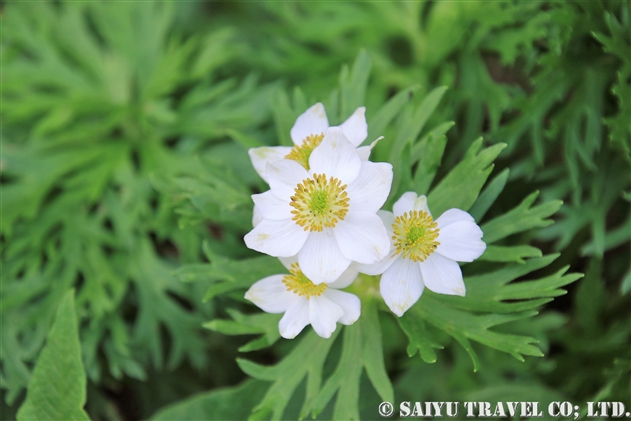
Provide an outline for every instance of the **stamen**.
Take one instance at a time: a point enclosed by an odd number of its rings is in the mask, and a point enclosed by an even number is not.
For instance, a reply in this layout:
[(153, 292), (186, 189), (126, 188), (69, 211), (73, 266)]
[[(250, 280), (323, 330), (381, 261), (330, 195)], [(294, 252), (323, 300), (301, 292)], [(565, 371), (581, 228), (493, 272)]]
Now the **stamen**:
[(290, 274), (283, 277), (282, 281), (286, 286), (288, 291), (293, 292), (301, 296), (307, 296), (308, 298), (312, 296), (320, 296), (327, 288), (327, 284), (323, 283), (316, 285), (305, 276), (301, 271), (298, 263), (291, 264)]
[(295, 195), (291, 197), (290, 205), (295, 209), (290, 212), (295, 216), (291, 219), (306, 230), (322, 232), (323, 227), (333, 228), (340, 221), (344, 219), (348, 211), (349, 205), (349, 199), (346, 190), (347, 185), (341, 185), (341, 181), (334, 177), (330, 177), (328, 181), (325, 174), (314, 174), (312, 178), (308, 178), (302, 181), (295, 189)]
[(290, 153), (285, 156), (286, 159), (294, 160), (301, 164), (305, 169), (309, 170), (309, 158), (313, 150), (320, 144), (324, 137), (324, 133), (319, 134), (307, 136), (303, 141), (301, 145), (294, 145)]
[(392, 238), (394, 240), (397, 253), (402, 254), (404, 258), (410, 259), (416, 262), (421, 262), (428, 258), (436, 249), (440, 243), (435, 241), (439, 233), (438, 225), (426, 211), (411, 211), (396, 217), (393, 226), (394, 234)]

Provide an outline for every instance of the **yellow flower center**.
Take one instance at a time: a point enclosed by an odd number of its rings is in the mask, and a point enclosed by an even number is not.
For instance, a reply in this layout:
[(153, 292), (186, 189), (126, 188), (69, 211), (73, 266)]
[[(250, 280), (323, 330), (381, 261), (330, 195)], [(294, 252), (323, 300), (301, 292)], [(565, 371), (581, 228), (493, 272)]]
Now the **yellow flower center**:
[(404, 258), (410, 259), (416, 262), (421, 262), (428, 258), (436, 249), (440, 243), (436, 241), (439, 234), (439, 230), (437, 224), (427, 212), (423, 211), (411, 211), (396, 217), (393, 226), (394, 234), (392, 238), (398, 254), (402, 254)]
[(314, 174), (312, 178), (308, 178), (299, 183), (295, 190), (295, 194), (291, 198), (290, 206), (294, 208), (291, 212), (294, 216), (292, 219), (306, 231), (322, 231), (324, 227), (334, 227), (339, 221), (344, 219), (348, 211), (349, 203), (349, 199), (346, 190), (347, 185), (342, 185), (339, 179), (331, 177), (327, 180), (326, 175), (322, 174)]
[(313, 150), (320, 144), (324, 137), (324, 133), (316, 135), (310, 135), (305, 138), (300, 146), (295, 144), (290, 152), (290, 153), (285, 156), (285, 159), (289, 159), (294, 160), (300, 164), (306, 169), (309, 170), (309, 158)]
[(327, 288), (327, 284), (323, 283), (316, 285), (305, 276), (300, 269), (298, 263), (291, 264), (290, 274), (283, 277), (282, 281), (286, 286), (288, 291), (295, 293), (301, 296), (307, 296), (308, 298), (312, 296), (320, 296)]

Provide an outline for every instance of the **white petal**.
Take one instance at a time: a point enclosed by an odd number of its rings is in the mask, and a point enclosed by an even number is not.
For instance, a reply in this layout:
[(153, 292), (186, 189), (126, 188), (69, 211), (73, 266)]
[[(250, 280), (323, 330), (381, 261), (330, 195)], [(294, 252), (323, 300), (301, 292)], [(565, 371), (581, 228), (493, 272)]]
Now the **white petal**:
[(298, 262), (297, 255), (293, 255), (295, 256), (285, 257), (279, 257), (279, 259), (281, 263), (285, 268), (289, 270), (293, 264)]
[(336, 322), (344, 316), (344, 312), (340, 306), (334, 302), (330, 300), (324, 295), (311, 297), (308, 299), (309, 305), (309, 317), (312, 326), (318, 335), (324, 338), (329, 338), (336, 328)]
[(257, 226), (244, 237), (245, 242), (248, 248), (276, 257), (280, 256), (285, 257), (296, 255), (304, 245), (310, 233), (305, 231), (292, 220), (283, 220), (277, 221), (273, 220), (263, 219)]
[(381, 219), (376, 214), (367, 212), (348, 212), (344, 220), (338, 222), (334, 229), (335, 238), (343, 255), (347, 258), (358, 263), (369, 264), (378, 262), (388, 255), (391, 243), (385, 227)]
[(395, 247), (391, 243), (391, 248), (389, 254), (384, 258), (378, 262), (371, 264), (356, 264), (358, 272), (373, 276), (383, 274), (392, 264), (399, 256)]
[(464, 296), (466, 291), (465, 285), (463, 281), (462, 273), (458, 263), (441, 255), (433, 252), (426, 260), (420, 263), (420, 266), (424, 282), (428, 289), (434, 292), (443, 294)]
[(373, 264), (353, 264), (356, 266), (360, 273), (364, 273), (370, 275), (381, 275), (394, 261), (398, 257), (396, 249), (393, 245), (391, 238), (393, 234), (393, 230), (392, 226), (395, 218), (392, 212), (379, 210), (377, 214), (381, 219), (387, 231), (391, 246), (389, 254), (385, 258), (378, 262)]
[(267, 147), (252, 148), (248, 151), (252, 164), (257, 173), (267, 182), (266, 173), (266, 163), (272, 163), (285, 158), (286, 155), (289, 154), (292, 148), (283, 146), (271, 147)]
[(262, 221), (263, 217), (261, 213), (259, 208), (255, 205), (254, 204), (253, 212), (252, 223), (253, 227), (255, 227)]
[(328, 284), (328, 287), (338, 289), (342, 289), (347, 287), (352, 284), (358, 275), (357, 263), (352, 263), (340, 276), (337, 280)]
[(362, 161), (367, 161), (369, 158), (372, 150), (383, 137), (382, 135), (368, 146), (357, 147), (357, 151)]
[(357, 147), (357, 151), (359, 156), (362, 161), (366, 161), (369, 159), (372, 148), (369, 146), (363, 146), (358, 148)]
[(359, 298), (353, 294), (328, 288), (322, 295), (340, 306), (344, 313), (342, 317), (337, 321), (343, 324), (348, 325), (353, 324), (359, 318), (361, 311), (361, 303)]
[(443, 229), (442, 228), (457, 222), (475, 222), (474, 218), (466, 212), (459, 209), (453, 208), (444, 212), (436, 221), (439, 225), (439, 228)]
[(273, 275), (262, 279), (253, 284), (245, 294), (245, 298), (249, 300), (266, 312), (271, 313), (280, 313), (285, 312), (292, 303), (300, 296), (288, 291), (282, 280), (285, 275)]
[(354, 211), (377, 212), (385, 202), (391, 189), (393, 174), (392, 165), (388, 163), (375, 163), (364, 160), (361, 164), (361, 169), (358, 176), (346, 189), (349, 197), (349, 210)]
[(340, 126), (348, 140), (356, 147), (360, 145), (367, 137), (367, 124), (365, 114), (365, 107), (360, 107)]
[(471, 262), (480, 256), (486, 250), (486, 245), (481, 239), (483, 235), (482, 231), (475, 223), (473, 218), (466, 212), (456, 209), (450, 209), (444, 213), (441, 217), (436, 220), (439, 228), (439, 234), (437, 240), (440, 243), (435, 252), (453, 260), (465, 262)]
[(395, 219), (393, 212), (382, 210), (378, 210), (377, 214), (385, 225), (388, 232), (390, 235), (393, 231), (393, 226)]
[(323, 282), (330, 283), (338, 279), (349, 266), (351, 261), (342, 255), (331, 229), (325, 229), (321, 232), (311, 232), (308, 239), (300, 251), (298, 255), (299, 264), (302, 271), (314, 284), (319, 284)]
[(255, 204), (255, 206), (263, 219), (279, 220), (290, 219), (294, 216), (291, 213), (292, 208), (287, 201), (284, 201), (280, 199), (269, 190), (259, 194), (255, 194), (251, 196)]
[(418, 263), (409, 259), (399, 258), (381, 275), (380, 290), (381, 294), (391, 311), (400, 317), (420, 298), (424, 288), (422, 275)]
[(329, 125), (325, 109), (322, 103), (317, 103), (310, 108), (298, 117), (290, 132), (290, 136), (295, 144), (301, 145), (306, 138), (310, 135), (318, 135), (324, 133), (329, 126)]
[(274, 163), (267, 163), (266, 172), (267, 182), (269, 183), (272, 193), (282, 200), (289, 202), (291, 196), (295, 194), (295, 189), (297, 185), (305, 179), (310, 177), (306, 170), (299, 164), (296, 161), (283, 159)]
[(290, 305), (279, 323), (279, 330), (282, 337), (288, 339), (292, 339), (298, 335), (310, 322), (309, 317), (309, 305), (308, 300), (304, 297), (300, 297)]
[(341, 180), (343, 184), (350, 184), (356, 179), (360, 171), (361, 165), (361, 160), (354, 146), (348, 141), (339, 127), (331, 127), (327, 131), (320, 145), (314, 149), (309, 158), (309, 166), (311, 174), (326, 174), (327, 178), (331, 176), (335, 177)]
[(427, 205), (427, 199), (425, 195), (418, 196), (415, 192), (405, 192), (401, 197), (393, 206), (393, 211), (395, 216), (399, 216), (406, 212), (414, 210), (419, 211), (424, 211), (431, 215), (431, 213)]

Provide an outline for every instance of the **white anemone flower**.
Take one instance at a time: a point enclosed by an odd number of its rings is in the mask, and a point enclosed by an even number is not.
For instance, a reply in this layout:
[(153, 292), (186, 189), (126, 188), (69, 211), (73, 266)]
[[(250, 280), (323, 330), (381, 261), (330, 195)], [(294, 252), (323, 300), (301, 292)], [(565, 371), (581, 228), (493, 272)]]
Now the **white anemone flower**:
[(290, 274), (286, 275), (281, 274), (269, 276), (258, 281), (246, 292), (245, 297), (267, 313), (285, 313), (279, 323), (279, 329), (281, 336), (287, 339), (291, 339), (298, 335), (307, 325), (311, 324), (317, 334), (324, 338), (329, 338), (334, 331), (338, 322), (347, 325), (353, 324), (360, 316), (361, 306), (359, 298), (353, 294), (339, 290), (348, 286), (354, 281), (358, 274), (354, 266), (349, 267), (335, 282), (316, 285), (307, 278), (300, 269), (297, 258), (280, 258), (284, 266), (289, 270)]
[[(308, 170), (309, 158), (311, 153), (322, 141), (329, 124), (323, 103), (317, 103), (311, 107), (298, 117), (290, 132), (294, 147), (281, 146), (252, 148), (248, 152), (254, 168), (261, 177), (269, 183), (266, 174), (266, 166), (268, 162), (273, 163), (282, 159), (292, 159), (299, 163)], [(367, 124), (365, 116), (365, 107), (359, 107), (346, 121), (339, 126), (348, 140), (355, 146), (362, 160), (368, 160), (371, 150), (377, 141), (368, 146), (358, 147), (367, 138)]]
[(257, 226), (243, 238), (248, 248), (277, 257), (288, 257), (297, 255), (300, 266), (308, 278), (315, 284), (334, 282), (348, 268), (352, 261), (365, 264), (376, 263), (386, 257), (390, 249), (390, 243), (386, 229), (382, 221), (376, 213), (387, 199), (392, 183), (392, 166), (388, 163), (376, 163), (361, 160), (356, 149), (346, 138), (341, 128), (333, 127), (327, 130), (321, 143), (309, 156), (309, 171), (293, 160), (282, 159), (273, 163), (267, 163), (267, 177), (271, 189), (261, 194), (252, 195), (256, 208), (254, 221)]
[(393, 212), (380, 211), (379, 214), (387, 228), (392, 240), (392, 245), (390, 255), (379, 263), (371, 265), (359, 265), (360, 272), (372, 275), (381, 274), (380, 292), (389, 308), (400, 317), (420, 298), (425, 286), (435, 293), (464, 296), (466, 291), (461, 270), (457, 262), (470, 262), (479, 257), (486, 249), (485, 243), (481, 240), (483, 233), (470, 214), (458, 209), (449, 209), (434, 221), (427, 205), (427, 198), (423, 195), (419, 197), (413, 192), (407, 192), (393, 205)]

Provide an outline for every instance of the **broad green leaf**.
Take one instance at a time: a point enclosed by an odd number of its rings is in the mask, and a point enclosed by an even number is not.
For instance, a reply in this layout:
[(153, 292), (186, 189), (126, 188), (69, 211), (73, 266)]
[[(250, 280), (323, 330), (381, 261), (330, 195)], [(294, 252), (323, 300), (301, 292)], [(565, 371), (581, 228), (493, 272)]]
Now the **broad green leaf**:
[(151, 420), (159, 421), (188, 420), (215, 420), (219, 421), (230, 420), (244, 420), (251, 414), (252, 408), (263, 396), (267, 387), (265, 382), (250, 379), (237, 386), (217, 389), (188, 398), (161, 409), (151, 417)]
[(65, 294), (58, 308), (55, 319), (47, 338), (46, 344), (38, 359), (28, 386), (26, 399), (20, 408), (17, 417), (19, 421), (28, 420), (89, 420), (88, 416), (83, 409), (86, 399), (86, 377), (82, 360), (74, 303), (74, 291), (70, 290)]

